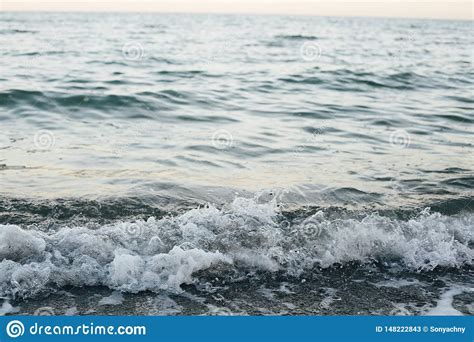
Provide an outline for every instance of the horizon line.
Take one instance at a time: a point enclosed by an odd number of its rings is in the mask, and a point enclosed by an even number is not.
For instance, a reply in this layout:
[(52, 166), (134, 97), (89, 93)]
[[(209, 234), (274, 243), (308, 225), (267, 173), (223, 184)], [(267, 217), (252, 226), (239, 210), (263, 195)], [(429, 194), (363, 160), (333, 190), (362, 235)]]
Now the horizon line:
[(149, 14), (151, 15), (156, 14), (191, 15), (233, 15), (237, 16), (241, 15), (256, 16), (304, 17), (329, 18), (379, 19), (410, 20), (424, 20), (447, 21), (461, 21), (465, 22), (474, 21), (474, 17), (466, 18), (451, 18), (420, 16), (400, 16), (378, 15), (365, 15), (323, 14), (314, 14), (292, 13), (288, 14), (278, 13), (261, 13), (249, 11), (236, 11), (232, 12), (220, 11), (209, 12), (203, 11), (180, 11), (152, 10), (147, 11), (141, 10), (122, 10), (118, 9), (114, 10), (105, 10), (97, 9), (93, 10), (79, 9), (70, 10), (60, 9), (35, 9), (31, 10), (23, 9), (13, 9), (5, 10), (0, 8), (0, 14), (5, 13), (58, 13), (81, 14)]
[(65, 2), (58, 0), (0, 0), (0, 13), (11, 12), (91, 13), (136, 13), (197, 14), (259, 15), (336, 17), (393, 18), (454, 20), (473, 21), (474, 16), (472, 0), (327, 0), (184, 0), (77, 0), (70, 2)]

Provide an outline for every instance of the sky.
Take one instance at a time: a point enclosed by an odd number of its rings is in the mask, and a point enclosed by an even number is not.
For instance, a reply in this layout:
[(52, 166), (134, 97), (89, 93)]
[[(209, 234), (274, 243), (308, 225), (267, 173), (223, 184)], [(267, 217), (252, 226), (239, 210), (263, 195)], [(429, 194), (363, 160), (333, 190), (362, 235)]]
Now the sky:
[(328, 16), (359, 16), (423, 18), (456, 19), (472, 20), (474, 16), (472, 0), (330, 0), (195, 0), (72, 0), (68, 1), (52, 0), (0, 0), (0, 11), (71, 11), (154, 12), (231, 13), (274, 14), (294, 14)]

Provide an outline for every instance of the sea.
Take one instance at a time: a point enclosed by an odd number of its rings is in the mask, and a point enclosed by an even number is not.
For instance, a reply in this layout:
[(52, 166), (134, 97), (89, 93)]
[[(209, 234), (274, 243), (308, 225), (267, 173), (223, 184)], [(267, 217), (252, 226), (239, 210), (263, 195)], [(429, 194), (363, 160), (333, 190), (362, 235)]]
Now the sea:
[(1, 12), (0, 21), (0, 314), (51, 315), (474, 315), (474, 118), (473, 21), (261, 15)]

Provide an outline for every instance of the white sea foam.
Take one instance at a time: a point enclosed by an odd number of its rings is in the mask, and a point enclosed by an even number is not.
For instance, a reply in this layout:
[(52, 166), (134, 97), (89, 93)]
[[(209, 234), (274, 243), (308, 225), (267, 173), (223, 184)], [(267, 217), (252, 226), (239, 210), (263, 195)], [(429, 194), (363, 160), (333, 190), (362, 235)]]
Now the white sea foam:
[(14, 261), (30, 257), (34, 257), (42, 253), (45, 249), (45, 241), (37, 236), (36, 232), (24, 231), (19, 227), (11, 225), (6, 226), (2, 225), (0, 231), (0, 259), (8, 259)]
[[(428, 271), (438, 266), (457, 267), (472, 263), (474, 254), (472, 250), (474, 218), (472, 214), (456, 217), (450, 217), (426, 211), (416, 218), (408, 221), (400, 221), (370, 213), (362, 219), (328, 219), (324, 212), (280, 224), (283, 218), (274, 202), (260, 203), (252, 199), (239, 198), (221, 210), (212, 206), (190, 210), (181, 216), (105, 225), (97, 229), (82, 227), (65, 227), (47, 232), (13, 225), (0, 225), (0, 296), (21, 297), (32, 296), (52, 286), (74, 286), (103, 285), (123, 292), (154, 291), (164, 290), (180, 292), (180, 285), (193, 283), (196, 272), (209, 269), (232, 268), (237, 271), (260, 270), (271, 272), (280, 271), (297, 276), (311, 271), (315, 265), (326, 267), (355, 260), (364, 263), (376, 260), (418, 271)], [(299, 232), (310, 219), (317, 234), (302, 236)]]
[(458, 295), (464, 292), (474, 292), (474, 288), (471, 288), (455, 286), (454, 287), (447, 289), (440, 297), (435, 307), (430, 309), (426, 313), (426, 315), (446, 316), (455, 316), (464, 315), (460, 311), (454, 308), (453, 305), (454, 296)]
[(110, 296), (104, 297), (100, 300), (98, 304), (101, 305), (119, 305), (123, 303), (124, 297), (123, 299), (123, 294), (119, 291), (114, 291)]
[(64, 314), (66, 316), (74, 316), (79, 314), (79, 312), (77, 308), (77, 307), (73, 306), (75, 307), (71, 307), (66, 310)]
[(5, 300), (0, 308), (0, 316), (4, 316), (8, 314), (11, 314), (19, 312), (21, 310), (17, 307), (15, 307), (10, 304), (8, 300)]

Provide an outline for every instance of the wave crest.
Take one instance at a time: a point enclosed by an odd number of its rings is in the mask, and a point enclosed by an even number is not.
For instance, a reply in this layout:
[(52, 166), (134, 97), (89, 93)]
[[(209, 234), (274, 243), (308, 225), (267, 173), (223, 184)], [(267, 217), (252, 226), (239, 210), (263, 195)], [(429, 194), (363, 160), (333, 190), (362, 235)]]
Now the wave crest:
[(299, 276), (336, 265), (354, 262), (365, 263), (381, 263), (386, 266), (409, 271), (430, 271), (438, 267), (461, 267), (472, 264), (474, 214), (447, 216), (425, 210), (415, 218), (403, 221), (373, 213), (351, 217), (328, 215), (324, 210), (312, 214), (281, 214), (275, 201), (260, 203), (255, 199), (238, 198), (220, 210), (212, 205), (194, 209), (176, 217), (150, 218), (146, 221), (122, 222), (102, 226), (97, 229), (82, 227), (65, 227), (45, 232), (12, 225), (0, 225), (0, 296), (28, 297), (55, 287), (101, 285), (128, 292), (169, 290), (179, 292), (180, 285), (194, 283), (193, 275), (198, 271), (226, 269), (245, 276), (251, 271), (282, 272), (288, 276)]

